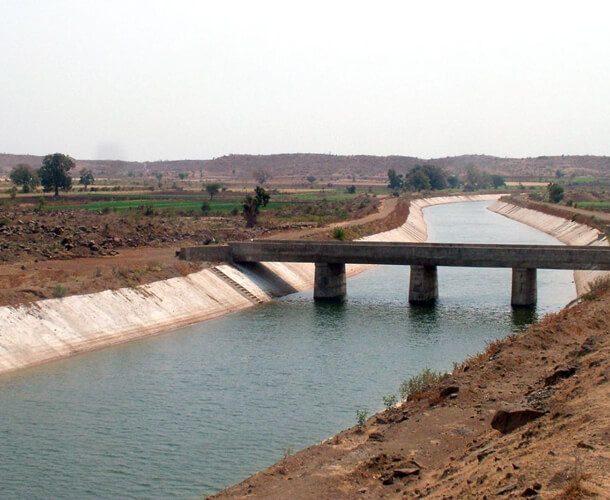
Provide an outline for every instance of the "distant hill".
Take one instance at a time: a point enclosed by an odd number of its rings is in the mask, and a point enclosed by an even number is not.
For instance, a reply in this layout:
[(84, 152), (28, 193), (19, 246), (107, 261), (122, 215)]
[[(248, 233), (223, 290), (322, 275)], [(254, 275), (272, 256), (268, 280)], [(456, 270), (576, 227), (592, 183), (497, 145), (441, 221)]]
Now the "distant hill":
[[(251, 179), (254, 171), (264, 169), (276, 180), (303, 179), (310, 175), (324, 181), (358, 179), (386, 179), (388, 169), (393, 168), (399, 173), (404, 173), (417, 164), (435, 164), (454, 174), (462, 173), (471, 165), (492, 173), (502, 175), (511, 180), (523, 180), (541, 177), (552, 177), (558, 169), (568, 175), (589, 176), (610, 178), (610, 156), (542, 156), (534, 158), (502, 158), (484, 155), (465, 155), (433, 159), (422, 159), (404, 156), (378, 156), (358, 155), (354, 156), (298, 153), (291, 154), (257, 155), (230, 155), (210, 160), (190, 160), (135, 162), (113, 160), (75, 160), (78, 169), (85, 166), (90, 167), (97, 176), (125, 177), (129, 175), (150, 176), (160, 173), (201, 172), (202, 176), (230, 180)], [(42, 156), (0, 154), (0, 175), (6, 176), (12, 167), (20, 163), (26, 163), (38, 168), (42, 161)]]

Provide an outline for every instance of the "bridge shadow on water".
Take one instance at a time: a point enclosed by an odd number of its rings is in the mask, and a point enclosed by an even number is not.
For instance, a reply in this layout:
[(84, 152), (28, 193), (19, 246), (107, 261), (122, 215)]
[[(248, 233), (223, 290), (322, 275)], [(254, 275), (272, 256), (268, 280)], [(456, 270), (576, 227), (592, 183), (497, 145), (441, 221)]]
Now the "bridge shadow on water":
[[(442, 312), (443, 305), (438, 302), (428, 304), (409, 304), (406, 309), (408, 321), (412, 326), (418, 326), (425, 325), (432, 328), (436, 327), (440, 327), (442, 321), (443, 311)], [(511, 307), (510, 320), (517, 331), (522, 331), (528, 328), (532, 324), (539, 320), (539, 315), (535, 307)]]
[(527, 329), (531, 325), (539, 320), (539, 316), (535, 307), (512, 307), (511, 318), (513, 325), (520, 331)]
[(337, 334), (344, 330), (346, 321), (348, 321), (348, 303), (344, 300), (339, 301), (327, 300), (316, 300), (314, 303), (314, 319), (317, 331), (328, 331)]
[(431, 303), (429, 304), (408, 304), (406, 311), (407, 317), (409, 324), (416, 326), (425, 325), (433, 328), (439, 326), (439, 305), (436, 303)]

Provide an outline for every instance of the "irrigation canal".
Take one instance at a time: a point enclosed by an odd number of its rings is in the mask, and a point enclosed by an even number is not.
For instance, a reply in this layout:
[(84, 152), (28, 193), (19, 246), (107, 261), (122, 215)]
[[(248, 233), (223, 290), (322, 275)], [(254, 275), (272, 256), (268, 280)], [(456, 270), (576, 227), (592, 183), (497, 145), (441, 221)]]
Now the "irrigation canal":
[[(342, 304), (315, 304), (309, 291), (163, 335), (86, 354), (0, 377), (0, 493), (3, 499), (198, 498), (236, 482), (282, 458), (284, 452), (304, 448), (356, 423), (356, 409), (367, 408), (370, 414), (383, 408), (382, 395), (398, 391), (399, 382), (427, 367), (449, 371), (453, 363), (484, 349), (488, 342), (521, 329), (544, 313), (558, 310), (575, 296), (571, 271), (538, 271), (539, 301), (534, 312), (514, 311), (509, 307), (511, 269), (439, 268), (440, 298), (434, 307), (411, 307), (407, 302), (409, 267), (381, 266), (349, 280), (347, 301)], [(431, 242), (467, 242), (557, 244), (551, 237), (486, 210), (487, 202), (442, 205), (425, 209)]]

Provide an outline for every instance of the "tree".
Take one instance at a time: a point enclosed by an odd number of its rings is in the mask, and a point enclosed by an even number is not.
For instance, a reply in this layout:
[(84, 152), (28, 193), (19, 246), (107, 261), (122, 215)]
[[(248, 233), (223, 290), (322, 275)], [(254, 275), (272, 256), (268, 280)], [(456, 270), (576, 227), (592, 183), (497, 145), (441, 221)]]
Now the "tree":
[(89, 168), (82, 168), (80, 171), (80, 178), (79, 182), (84, 186), (85, 191), (87, 191), (87, 187), (95, 182), (95, 178), (94, 177), (91, 169)]
[(59, 190), (69, 190), (72, 185), (72, 177), (67, 173), (75, 167), (74, 161), (69, 156), (59, 153), (51, 154), (44, 157), (42, 165), (38, 171), (41, 183), (45, 192), (53, 190), (55, 198), (59, 196)]
[(547, 188), (549, 199), (552, 203), (559, 203), (564, 197), (564, 188), (558, 184), (554, 183), (549, 183)]
[(418, 191), (424, 189), (441, 190), (447, 188), (447, 181), (445, 172), (439, 167), (431, 165), (415, 165), (406, 176), (404, 181), (405, 187), (408, 186)]
[(430, 178), (421, 170), (416, 170), (409, 173), (409, 174), (405, 180), (411, 188), (417, 191), (427, 190), (431, 188)]
[(346, 188), (347, 193), (351, 194), (355, 194), (356, 193), (356, 189), (355, 185), (352, 185)]
[(252, 174), (257, 183), (262, 186), (266, 184), (271, 178), (271, 177), (270, 173), (266, 170), (261, 168), (262, 169), (258, 169), (254, 170)]
[(242, 213), (246, 221), (246, 227), (249, 228), (253, 227), (256, 223), (259, 212), (261, 207), (265, 207), (269, 203), (270, 196), (263, 187), (257, 186), (255, 189), (255, 196), (247, 195), (242, 204)]
[(497, 189), (500, 187), (505, 186), (505, 180), (503, 176), (499, 175), (492, 175), (492, 183), (494, 188)]
[(14, 167), (9, 174), (11, 181), (17, 186), (21, 187), (23, 193), (28, 193), (35, 190), (35, 189), (39, 184), (39, 178), (37, 174), (31, 166), (26, 164), (21, 163)]
[(458, 188), (460, 184), (460, 180), (458, 176), (453, 175), (448, 177), (447, 181), (450, 187), (454, 189)]
[(213, 200), (213, 196), (217, 194), (220, 190), (222, 186), (218, 183), (207, 183), (205, 187), (205, 188), (207, 192), (210, 196), (210, 200)]
[(395, 189), (395, 190), (404, 188), (403, 187), (403, 180), (402, 175), (398, 175), (394, 169), (389, 169), (388, 172), (389, 183), (388, 186), (391, 189)]
[(472, 165), (467, 168), (466, 175), (466, 179), (467, 183), (466, 190), (471, 191), (488, 188), (492, 185), (492, 179), (491, 175), (487, 171), (483, 171)]
[(316, 177), (312, 175), (310, 175), (306, 178), (312, 187), (316, 180)]
[(436, 190), (442, 190), (447, 188), (447, 177), (443, 169), (437, 166), (431, 165), (423, 165), (422, 168), (424, 172), (429, 178), (430, 182), (431, 189)]

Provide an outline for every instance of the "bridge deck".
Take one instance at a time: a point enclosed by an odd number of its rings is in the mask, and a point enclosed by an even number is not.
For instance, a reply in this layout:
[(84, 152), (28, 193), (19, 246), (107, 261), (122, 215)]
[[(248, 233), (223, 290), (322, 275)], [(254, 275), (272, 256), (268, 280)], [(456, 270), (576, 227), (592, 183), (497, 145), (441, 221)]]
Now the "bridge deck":
[(480, 244), (443, 243), (337, 242), (269, 240), (236, 242), (225, 245), (212, 245), (200, 247), (190, 247), (181, 249), (180, 255), (182, 259), (239, 262), (296, 262), (378, 264), (436, 266), (556, 269), (610, 270), (610, 247), (584, 246)]

